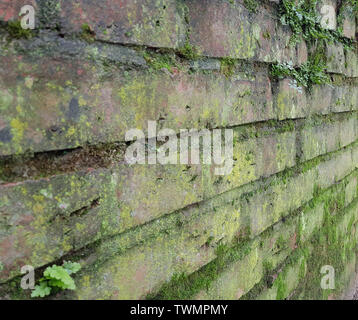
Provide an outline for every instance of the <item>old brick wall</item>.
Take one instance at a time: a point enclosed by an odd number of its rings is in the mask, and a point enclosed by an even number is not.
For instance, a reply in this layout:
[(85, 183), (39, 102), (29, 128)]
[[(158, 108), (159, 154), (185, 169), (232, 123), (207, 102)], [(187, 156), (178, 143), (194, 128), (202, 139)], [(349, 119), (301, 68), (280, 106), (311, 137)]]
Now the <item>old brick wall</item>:
[[(55, 298), (82, 299), (130, 299), (161, 298), (232, 299), (339, 298), (355, 272), (358, 234), (358, 86), (357, 15), (351, 6), (358, 5), (353, 1), (323, 1), (334, 6), (337, 16), (337, 30), (342, 29), (341, 41), (312, 41), (304, 38), (292, 45), (293, 28), (282, 23), (282, 1), (204, 0), (0, 0), (0, 298), (28, 298), (30, 293), (19, 288), (22, 265), (33, 265), (39, 277), (46, 266), (66, 260), (81, 262), (82, 269), (75, 277), (77, 290), (60, 293)], [(158, 121), (158, 126), (176, 130), (187, 128), (203, 129), (230, 128), (234, 129), (234, 168), (229, 176), (215, 176), (212, 165), (129, 165), (124, 162), (125, 134), (131, 128), (147, 129), (147, 120)], [(328, 82), (298, 86), (290, 76), (278, 77), (272, 74), (273, 65), (288, 63), (301, 71), (320, 49)], [(19, 11), (24, 4), (33, 5), (36, 11), (36, 29), (23, 31), (19, 25)], [(336, 290), (322, 290), (320, 268), (329, 264), (336, 269)]]

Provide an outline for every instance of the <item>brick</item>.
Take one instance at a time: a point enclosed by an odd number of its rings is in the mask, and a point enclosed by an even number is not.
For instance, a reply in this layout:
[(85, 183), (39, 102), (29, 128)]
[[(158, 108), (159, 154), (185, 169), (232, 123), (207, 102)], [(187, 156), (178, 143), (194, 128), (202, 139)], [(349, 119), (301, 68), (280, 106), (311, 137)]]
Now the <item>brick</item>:
[[(212, 299), (233, 300), (239, 299), (253, 288), (255, 284), (260, 282), (264, 274), (264, 265), (269, 262), (273, 268), (279, 266), (289, 255), (295, 247), (290, 247), (289, 243), (295, 246), (293, 239), (295, 238), (297, 223), (297, 219), (293, 218), (285, 223), (280, 222), (276, 224), (272, 232), (268, 234), (262, 235), (253, 240), (250, 246), (249, 252), (241, 259), (227, 266), (227, 267), (210, 286), (207, 290), (203, 289), (200, 293), (195, 296), (195, 299)], [(279, 243), (280, 241), (288, 244), (283, 247)]]
[[(110, 189), (113, 182), (110, 175), (104, 170), (93, 171), (89, 170), (68, 175), (64, 174), (36, 181), (30, 181), (0, 186), (0, 255), (4, 268), (1, 273), (1, 282), (19, 274), (22, 266), (28, 264), (38, 267), (55, 260), (74, 249), (96, 240), (103, 230), (102, 222), (112, 223), (110, 214), (106, 216), (113, 208), (108, 200), (107, 204), (105, 200), (111, 193)], [(83, 217), (78, 215), (87, 213)], [(82, 207), (86, 210), (79, 211)], [(82, 224), (87, 220), (86, 225)]]
[[(248, 254), (243, 258), (227, 267), (210, 286), (207, 290), (203, 290), (194, 298), (201, 299), (238, 299), (248, 292), (258, 283), (263, 280), (264, 270), (264, 264), (270, 264), (272, 269), (274, 270), (281, 266), (277, 274), (273, 274), (275, 280), (272, 285), (263, 290), (255, 299), (267, 299), (288, 298), (299, 283), (302, 277), (309, 272), (303, 252), (296, 252), (297, 244), (296, 239), (299, 223), (303, 226), (300, 245), (308, 249), (311, 255), (315, 247), (309, 243), (309, 241), (315, 230), (319, 230), (324, 221), (324, 202), (318, 202), (313, 209), (310, 208), (305, 212), (297, 216), (290, 217), (284, 222), (277, 223), (269, 234), (262, 235), (258, 237), (253, 241)], [(341, 236), (348, 233), (347, 229), (353, 216), (353, 226), (357, 220), (356, 205), (338, 220), (337, 227)], [(286, 260), (292, 253), (296, 254), (295, 262), (285, 264)], [(285, 289), (278, 294), (278, 288), (281, 284)], [(277, 243), (280, 238), (280, 245)], [(279, 281), (284, 282), (279, 285)]]
[(309, 108), (311, 114), (329, 114), (330, 112), (332, 102), (334, 93), (334, 89), (331, 86), (327, 85), (313, 85), (311, 91), (308, 96), (308, 100)]
[[(273, 283), (272, 287), (263, 291), (256, 299), (259, 300), (271, 300), (284, 299), (288, 298), (290, 294), (298, 285), (300, 281), (300, 276), (304, 276), (307, 270), (307, 266), (303, 254), (301, 254), (297, 262), (290, 265), (284, 267), (282, 271), (276, 276), (281, 278), (277, 278)], [(279, 286), (285, 288), (283, 292), (279, 292)], [(304, 270), (303, 274), (301, 270)]]
[[(287, 215), (293, 210), (297, 209), (313, 197), (314, 187), (312, 183), (315, 178), (315, 173), (313, 169), (303, 174), (292, 178), (284, 184), (280, 183), (256, 194), (246, 202), (242, 202), (242, 215), (249, 218), (250, 224), (250, 233), (251, 237), (256, 236)], [(253, 214), (254, 211), (257, 214)]]
[(358, 76), (358, 54), (357, 50), (347, 50), (345, 51), (346, 67), (345, 74), (349, 77), (357, 78)]
[(274, 88), (274, 104), (275, 110), (277, 113), (279, 121), (280, 120), (296, 118), (303, 118), (307, 112), (307, 103), (306, 92), (304, 88), (298, 87), (294, 80), (290, 79), (282, 79), (284, 80), (279, 80), (278, 84)]
[(115, 43), (143, 45), (154, 47), (177, 48), (183, 45), (186, 30), (184, 20), (184, 13), (175, 0), (160, 0), (155, 2), (147, 0), (125, 0), (115, 1), (107, 0), (99, 2), (97, 1), (86, 1), (82, 0), (70, 1), (60, 0), (60, 8), (61, 25), (64, 32), (69, 34), (83, 32), (83, 26), (85, 26), (94, 33), (94, 38), (103, 41)]
[(355, 175), (348, 183), (346, 187), (345, 194), (345, 204), (346, 206), (352, 202), (357, 196), (358, 189), (357, 188), (357, 178)]
[(339, 13), (342, 17), (342, 21), (340, 23), (341, 28), (342, 26), (343, 35), (348, 38), (353, 39), (357, 38), (356, 37), (356, 21), (352, 6), (348, 3), (345, 3), (340, 9)]
[[(198, 214), (179, 227), (177, 226), (168, 233), (157, 233), (154, 238), (117, 255), (111, 256), (97, 267), (94, 274), (90, 268), (77, 277), (76, 282), (78, 289), (70, 297), (78, 299), (89, 299), (100, 296), (107, 299), (143, 299), (149, 292), (156, 292), (163, 283), (170, 280), (173, 275), (184, 272), (189, 273), (194, 272), (215, 258), (215, 248), (219, 241), (229, 242), (233, 239), (240, 226), (240, 212), (233, 210), (232, 203), (224, 206), (206, 206), (201, 213), (199, 208), (188, 208), (184, 214), (192, 214), (191, 210)], [(117, 250), (123, 245), (119, 237), (108, 243), (102, 243), (96, 250), (91, 259), (99, 261)], [(86, 260), (81, 262), (86, 266)]]
[(333, 97), (331, 105), (331, 108), (332, 112), (344, 112), (353, 110), (357, 110), (357, 106), (358, 96), (357, 90), (352, 86), (336, 86), (333, 90)]
[(327, 44), (326, 48), (327, 66), (327, 72), (341, 74), (345, 74), (345, 56), (344, 51), (343, 44), (339, 43), (335, 44)]
[(320, 163), (317, 168), (318, 173), (318, 177), (316, 181), (317, 186), (323, 189), (328, 187), (334, 183), (342, 179), (354, 170), (355, 166), (352, 160), (352, 150), (348, 150), (327, 161)]
[(295, 132), (287, 132), (285, 133), (271, 135), (259, 138), (248, 139), (234, 144), (234, 165), (231, 173), (224, 176), (216, 176), (213, 171), (206, 175), (207, 181), (205, 182), (206, 188), (206, 194), (209, 196), (221, 193), (261, 178), (267, 177), (294, 166), (296, 162), (296, 136)]
[(335, 0), (322, 0), (317, 2), (316, 7), (316, 12), (318, 16), (318, 18), (321, 23), (322, 27), (329, 30), (336, 30), (337, 28), (337, 1)]
[(284, 62), (292, 61), (296, 64), (306, 61), (307, 57), (307, 49), (303, 43), (296, 48), (290, 48), (288, 44), (292, 34), (289, 29), (282, 26), (279, 21), (274, 19), (274, 14), (262, 6), (258, 7), (257, 14), (250, 13), (240, 2), (233, 3), (218, 1), (196, 0), (188, 3), (189, 12), (190, 36), (190, 43), (200, 51), (202, 55), (213, 57), (228, 57), (240, 59), (250, 59), (258, 61), (271, 62), (277, 61)]
[(324, 114), (345, 112), (355, 110), (357, 110), (358, 93), (354, 86), (345, 85), (341, 85), (335, 84), (334, 86), (330, 85), (314, 85), (311, 90), (307, 97), (307, 100), (309, 107), (310, 114)]
[[(1, 211), (2, 219), (8, 220), (8, 216), (18, 217), (21, 222), (24, 218), (28, 223), (25, 228), (15, 223), (7, 233), (7, 223), (3, 225), (3, 244), (20, 242), (23, 253), (21, 261), (38, 267), (58, 258), (74, 249), (79, 249), (86, 245), (106, 236), (116, 235), (136, 226), (141, 225), (187, 206), (215, 196), (221, 193), (274, 173), (295, 163), (294, 133), (284, 133), (262, 138), (252, 139), (248, 142), (244, 141), (235, 143), (236, 156), (239, 162), (234, 165), (233, 173), (229, 175), (219, 184), (207, 175), (206, 169), (199, 165), (136, 165), (116, 164), (110, 169), (89, 169), (88, 174), (67, 173), (46, 179), (32, 180), (2, 186)], [(16, 275), (19, 271), (17, 261), (12, 260), (10, 256), (4, 261), (6, 278)], [(38, 247), (36, 242), (38, 238), (46, 239), (45, 243), (56, 248), (49, 256), (49, 246)], [(252, 153), (249, 164), (244, 162), (247, 156), (241, 153), (248, 145)], [(241, 175), (243, 170), (256, 170), (251, 175)], [(84, 206), (86, 214), (73, 214)], [(99, 206), (92, 209), (91, 204), (95, 199)], [(25, 243), (21, 240), (24, 236), (27, 239)], [(62, 189), (62, 184), (69, 187)]]
[(356, 117), (345, 120), (336, 121), (306, 128), (301, 131), (301, 136), (302, 160), (305, 161), (327, 153), (335, 151), (352, 143), (358, 138), (357, 129), (357, 121)]

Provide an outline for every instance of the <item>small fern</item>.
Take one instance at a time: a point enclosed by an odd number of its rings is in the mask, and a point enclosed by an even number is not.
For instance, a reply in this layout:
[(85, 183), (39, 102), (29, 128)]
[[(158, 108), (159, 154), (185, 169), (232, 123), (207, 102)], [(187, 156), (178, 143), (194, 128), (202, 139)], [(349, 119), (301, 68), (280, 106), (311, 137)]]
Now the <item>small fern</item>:
[(54, 265), (50, 267), (47, 267), (43, 274), (43, 278), (39, 279), (39, 285), (36, 285), (31, 295), (32, 298), (40, 297), (42, 298), (51, 294), (57, 292), (61, 290), (75, 290), (76, 286), (74, 281), (71, 276), (73, 274), (79, 271), (81, 267), (79, 263), (72, 262), (68, 262), (64, 261), (63, 265), (61, 266)]

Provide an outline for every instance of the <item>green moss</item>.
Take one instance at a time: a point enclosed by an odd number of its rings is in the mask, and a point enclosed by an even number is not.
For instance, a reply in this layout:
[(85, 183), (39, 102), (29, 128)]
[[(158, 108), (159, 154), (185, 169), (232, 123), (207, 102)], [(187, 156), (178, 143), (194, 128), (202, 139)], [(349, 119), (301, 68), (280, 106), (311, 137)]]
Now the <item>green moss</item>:
[(278, 300), (282, 300), (286, 298), (287, 289), (285, 280), (284, 279), (284, 275), (282, 271), (278, 276), (276, 280), (274, 285), (277, 287), (277, 295), (276, 299)]
[(147, 63), (149, 67), (155, 70), (167, 69), (169, 72), (173, 72), (173, 68), (176, 68), (181, 69), (179, 62), (178, 62), (173, 54), (166, 53), (160, 54), (145, 52), (144, 51), (143, 56)]
[(81, 33), (81, 38), (90, 43), (95, 41), (95, 34), (94, 32), (88, 24), (83, 24), (81, 27), (82, 32)]
[(322, 28), (320, 22), (320, 18), (317, 13), (316, 8), (318, 0), (304, 0), (300, 1), (292, 0), (282, 0), (279, 11), (280, 16), (280, 20), (283, 25), (288, 25), (292, 28), (293, 35), (291, 39), (291, 43), (294, 44), (298, 43), (302, 38), (308, 42), (311, 43), (324, 40), (330, 42), (340, 42), (347, 48), (352, 48), (352, 40), (343, 37), (341, 29), (335, 31)]
[(315, 84), (324, 84), (329, 82), (329, 76), (325, 72), (327, 67), (324, 61), (320, 55), (316, 55), (316, 56), (310, 59), (307, 63), (302, 65), (303, 66), (295, 67), (290, 63), (281, 63), (273, 64), (271, 70), (271, 75), (275, 78), (279, 79), (290, 78), (294, 79), (298, 85), (305, 87), (310, 88)]
[(250, 12), (255, 13), (256, 13), (258, 8), (259, 4), (256, 0), (244, 0), (244, 5)]
[(221, 71), (226, 77), (230, 77), (234, 74), (235, 68), (237, 64), (237, 62), (235, 59), (229, 58), (224, 58), (222, 59), (221, 60)]
[(33, 35), (33, 31), (30, 29), (23, 29), (20, 21), (10, 21), (7, 26), (7, 30), (11, 37), (17, 39), (25, 38), (26, 39), (30, 39)]
[(238, 260), (247, 255), (250, 251), (250, 243), (246, 241), (233, 246), (233, 248), (223, 244), (219, 244), (216, 250), (217, 258), (209, 263), (197, 272), (189, 275), (181, 274), (174, 274), (170, 282), (162, 286), (158, 293), (146, 295), (148, 300), (180, 300), (191, 299), (202, 290), (207, 290), (210, 286), (220, 275), (225, 268), (231, 263)]
[(199, 54), (198, 49), (190, 44), (188, 40), (187, 42), (186, 40), (185, 45), (178, 49), (178, 54), (182, 56), (187, 59), (192, 60), (196, 60), (199, 56)]

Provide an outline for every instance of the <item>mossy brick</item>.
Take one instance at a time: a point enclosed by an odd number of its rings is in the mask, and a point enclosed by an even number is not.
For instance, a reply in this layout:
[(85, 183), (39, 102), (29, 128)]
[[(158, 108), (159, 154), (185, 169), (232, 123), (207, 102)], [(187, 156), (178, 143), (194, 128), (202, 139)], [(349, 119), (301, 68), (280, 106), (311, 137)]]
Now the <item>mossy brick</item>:
[[(305, 275), (311, 276), (317, 270), (308, 269), (307, 260), (309, 255), (315, 255), (315, 250), (322, 250), (320, 243), (312, 241), (312, 235), (319, 233), (324, 234), (326, 229), (322, 228), (325, 222), (325, 198), (323, 197), (320, 202), (316, 202), (314, 208), (308, 208), (307, 212), (301, 213), (299, 230), (300, 236), (299, 248), (304, 248), (305, 251), (293, 251), (292, 258), (283, 263), (281, 269), (270, 277), (276, 280), (270, 285), (265, 284), (263, 289), (255, 299), (281, 299), (290, 298), (300, 283), (304, 281)], [(356, 206), (353, 206), (343, 213), (339, 212), (340, 216), (339, 221), (332, 227), (338, 230), (337, 237), (345, 242), (340, 244), (339, 248), (347, 246), (352, 241), (351, 237), (343, 237), (348, 234), (352, 234), (352, 230), (348, 229), (354, 226), (357, 220)], [(330, 196), (336, 196), (342, 190), (338, 187)], [(345, 187), (342, 182), (340, 187)], [(321, 277), (320, 272), (316, 277)]]
[(354, 110), (358, 110), (358, 93), (355, 87), (356, 86), (349, 86), (345, 85), (347, 86), (334, 86), (334, 88), (332, 88), (333, 94), (331, 106), (331, 111), (335, 113), (344, 112)]
[(164, 72), (155, 73), (138, 71), (113, 73), (113, 78), (101, 80), (101, 68), (85, 61), (44, 58), (36, 61), (17, 55), (2, 57), (12, 71), (0, 69), (0, 95), (2, 118), (0, 122), (0, 154), (4, 155), (67, 149), (85, 145), (104, 142), (123, 141), (125, 134), (129, 129), (138, 128), (146, 132), (148, 120), (159, 121), (158, 127), (172, 128), (177, 132), (183, 128), (201, 129), (208, 127), (215, 128), (271, 119), (275, 117), (273, 113), (270, 81), (267, 74), (260, 72), (250, 77), (242, 75), (228, 79), (222, 75), (188, 74), (181, 72), (175, 76), (171, 76)]
[(331, 123), (318, 126), (311, 126), (302, 130), (300, 135), (301, 141), (302, 161), (309, 160), (323, 154), (339, 149), (340, 145), (340, 125), (335, 123)]
[(358, 136), (358, 119), (357, 114), (353, 114), (353, 116), (346, 120), (341, 122), (340, 127), (340, 143), (341, 147), (345, 147), (357, 140)]
[(336, 44), (327, 44), (326, 47), (326, 52), (327, 66), (326, 71), (330, 73), (343, 74), (345, 74), (346, 68), (346, 63), (343, 44), (339, 43), (334, 43)]
[(357, 118), (355, 117), (344, 120), (339, 120), (319, 125), (308, 125), (308, 127), (302, 129), (300, 133), (301, 144), (302, 160), (305, 161), (327, 153), (335, 151), (352, 143), (358, 138), (357, 125)]
[(343, 3), (339, 11), (340, 19), (338, 19), (339, 21), (339, 27), (343, 28), (342, 29), (342, 32), (344, 36), (351, 39), (355, 39), (356, 37), (356, 16), (354, 10), (352, 6), (348, 1), (347, 3)]
[(306, 92), (304, 88), (300, 87), (295, 83), (293, 79), (282, 79), (284, 80), (279, 80), (277, 84), (274, 88), (274, 104), (275, 112), (278, 116), (278, 120), (301, 118), (305, 117), (308, 112), (308, 108)]
[(281, 133), (275, 133), (261, 137), (235, 141), (236, 132), (235, 130), (234, 141), (234, 149), (233, 156), (234, 162), (232, 172), (224, 176), (217, 176), (212, 169), (205, 176), (205, 195), (210, 196), (215, 195), (243, 185), (252, 181), (267, 177), (292, 167), (296, 164), (296, 133), (292, 131)]
[(250, 290), (255, 284), (259, 282), (263, 274), (262, 259), (262, 253), (259, 247), (259, 243), (257, 242), (250, 248), (250, 252), (241, 260), (227, 267), (211, 285), (207, 290), (203, 290), (194, 297), (195, 299), (202, 300), (210, 300), (214, 299), (223, 300), (234, 300), (239, 299), (242, 295)]
[(324, 189), (328, 187), (336, 182), (341, 180), (355, 169), (356, 165), (352, 160), (352, 150), (349, 149), (337, 155), (329, 160), (322, 162), (317, 166), (317, 177), (315, 181), (317, 187)]
[(345, 269), (339, 277), (338, 282), (342, 284), (342, 288), (344, 288), (345, 289), (341, 292), (336, 294), (335, 296), (336, 300), (353, 300), (353, 297), (349, 297), (347, 292), (347, 288), (352, 288), (353, 286), (356, 282), (356, 270), (357, 258), (354, 254), (350, 259), (350, 260), (346, 262)]
[(60, 7), (61, 27), (62, 31), (68, 34), (88, 32), (95, 39), (115, 43), (143, 45), (152, 47), (171, 48), (178, 48), (184, 43), (185, 39), (186, 31), (183, 7), (175, 0), (158, 0), (154, 1), (144, 0), (129, 0), (117, 1), (107, 0), (99, 2), (95, 1), (82, 0), (70, 1), (60, 0)]
[(302, 211), (300, 214), (300, 221), (299, 237), (300, 244), (302, 244), (310, 239), (313, 234), (317, 230), (322, 226), (324, 221), (325, 207), (325, 202), (320, 202), (314, 206), (314, 208)]
[(298, 285), (300, 281), (300, 276), (304, 276), (307, 269), (303, 253), (302, 252), (296, 263), (285, 266), (281, 272), (277, 274), (275, 274), (276, 278), (273, 284), (270, 288), (264, 290), (256, 299), (259, 300), (283, 300), (289, 298), (290, 294)]
[(324, 114), (345, 112), (355, 110), (357, 110), (358, 102), (358, 93), (356, 89), (355, 85), (339, 84), (333, 83), (335, 84), (317, 85), (313, 85), (313, 86), (307, 96), (307, 101), (309, 105), (309, 110), (310, 114)]
[(345, 52), (345, 61), (346, 59), (345, 67), (346, 67), (345, 71), (345, 75), (349, 77), (356, 78), (358, 78), (358, 51), (357, 49), (347, 50)]
[(116, 174), (118, 178), (117, 191), (118, 211), (121, 217), (121, 224), (117, 231), (118, 233), (135, 226), (140, 225), (184, 207), (201, 201), (205, 199), (204, 192), (205, 188), (202, 165), (194, 165), (190, 166), (184, 165), (137, 165), (129, 166), (124, 164), (116, 166), (113, 170)]
[(355, 149), (352, 149), (352, 159), (354, 165), (355, 163), (355, 168), (358, 168), (358, 150), (357, 148), (353, 148)]
[[(327, 299), (329, 293), (329, 298), (339, 298), (342, 290), (348, 286), (344, 279), (348, 273), (353, 274), (353, 268), (350, 267), (350, 261), (355, 255), (352, 250), (356, 247), (357, 234), (354, 230), (357, 226), (357, 200), (351, 206), (338, 213), (337, 220), (331, 224), (330, 228), (321, 228), (317, 234), (320, 239), (319, 241), (311, 241), (310, 245), (313, 249), (311, 256), (308, 259), (308, 268), (305, 279), (301, 283), (293, 298), (301, 297), (307, 299)], [(330, 265), (335, 268), (336, 278), (336, 289), (328, 292), (321, 289), (320, 284), (322, 277), (320, 270), (323, 265)], [(345, 271), (347, 267), (352, 270), (348, 272)]]
[(357, 176), (353, 176), (347, 184), (346, 186), (345, 195), (345, 204), (346, 206), (352, 202), (357, 196), (358, 195)]
[[(100, 276), (108, 276), (112, 278), (115, 274), (122, 279), (114, 282), (110, 281), (104, 285), (101, 281), (92, 275), (93, 270), (89, 267), (91, 271), (85, 272), (81, 278), (82, 285), (80, 291), (74, 295), (84, 299), (92, 298), (98, 295), (110, 298), (140, 298), (150, 291), (156, 291), (160, 285), (169, 280), (173, 274), (184, 272), (189, 274), (200, 268), (197, 264), (194, 269), (191, 261), (188, 265), (186, 258), (192, 261), (190, 255), (200, 255), (195, 250), (191, 251), (191, 238), (196, 239), (196, 250), (205, 248), (211, 252), (218, 241), (223, 241), (228, 243), (247, 228), (247, 216), (257, 216), (261, 211), (260, 207), (245, 213), (242, 208), (235, 206), (232, 201), (223, 206), (214, 199), (207, 204), (205, 213), (192, 214), (200, 210), (194, 206), (183, 211), (183, 215), (185, 223), (179, 225), (178, 229), (168, 232), (163, 236), (158, 237), (133, 249), (136, 253), (131, 253), (123, 250), (126, 246), (120, 238), (103, 244), (97, 249), (95, 261), (101, 262), (101, 258), (117, 252), (118, 256), (110, 259), (100, 266)], [(236, 299), (245, 293), (262, 278), (262, 261), (270, 261), (275, 266), (279, 265), (289, 254), (293, 250), (297, 247), (299, 238), (299, 226), (302, 222), (302, 215), (297, 215), (293, 218), (288, 217), (285, 222), (280, 222), (275, 225), (272, 232), (258, 237), (253, 240), (251, 253), (228, 269), (233, 272), (225, 271), (219, 279), (208, 292), (204, 290), (195, 297), (200, 299), (218, 297), (230, 299)], [(123, 280), (127, 272), (127, 257), (131, 255), (132, 259), (140, 252), (146, 257), (150, 252), (151, 260), (146, 263), (146, 274), (152, 282), (146, 280), (140, 288)], [(315, 208), (305, 212), (306, 226), (302, 228), (302, 242), (309, 238), (323, 220), (322, 206), (316, 203)], [(185, 256), (180, 260), (175, 259), (175, 266), (171, 264), (163, 268), (160, 261), (169, 259), (173, 250), (177, 253), (177, 246), (182, 246), (181, 241), (187, 242)], [(297, 208), (303, 204), (292, 200), (293, 206), (280, 207), (281, 210), (292, 211), (291, 208)], [(217, 291), (227, 285), (230, 274), (235, 283), (229, 286), (230, 290)], [(176, 239), (171, 246), (172, 250), (161, 250), (165, 245), (161, 242), (172, 243), (172, 236)], [(138, 264), (133, 260), (131, 266), (137, 271), (142, 263)], [(292, 197), (295, 192), (288, 187), (287, 194)], [(302, 185), (302, 181), (294, 180), (291, 185)], [(253, 262), (254, 270), (247, 268), (249, 261)], [(310, 176), (305, 178), (312, 184), (314, 177)], [(211, 254), (207, 261), (208, 262), (215, 258), (215, 254)], [(122, 292), (115, 290), (119, 283)], [(255, 195), (248, 201), (255, 201)], [(314, 222), (314, 224), (307, 226), (308, 222)], [(157, 240), (162, 245), (156, 245)], [(153, 280), (154, 272), (157, 278)], [(244, 270), (238, 274), (237, 270)], [(188, 233), (192, 236), (183, 235)], [(285, 243), (284, 248), (281, 243)], [(191, 214), (193, 218), (189, 218)]]
[[(163, 166), (137, 165), (133, 166), (117, 165), (106, 171), (111, 172), (112, 186), (110, 190), (106, 190), (107, 180), (97, 180), (95, 186), (92, 180), (79, 188), (78, 192), (83, 188), (87, 193), (82, 194), (91, 198), (86, 201), (80, 202), (77, 193), (68, 194), (68, 198), (63, 205), (70, 215), (80, 208), (90, 206), (92, 200), (99, 199), (100, 208), (92, 211), (83, 216), (70, 218), (71, 225), (65, 224), (65, 230), (61, 223), (65, 217), (60, 216), (53, 221), (61, 227), (57, 227), (58, 237), (53, 236), (52, 228), (46, 229), (44, 224), (45, 234), (34, 231), (33, 238), (40, 236), (52, 238), (52, 243), (60, 243), (65, 242), (62, 238), (65, 231), (69, 249), (78, 249), (106, 235), (115, 235), (136, 226), (149, 222), (166, 214), (214, 196), (218, 193), (223, 192), (260, 178), (262, 176), (268, 176), (295, 163), (294, 133), (283, 133), (271, 137), (251, 139), (252, 152), (263, 146), (261, 152), (273, 154), (274, 158), (270, 161), (265, 161), (268, 156), (257, 154), (257, 163), (263, 166), (256, 169), (258, 175), (250, 175), (235, 181), (231, 179), (237, 174), (236, 163), (234, 167), (234, 173), (228, 176), (228, 180), (232, 180), (227, 186), (222, 183), (220, 190), (214, 187), (215, 181), (207, 180), (207, 175), (200, 166)], [(27, 210), (29, 215), (36, 215), (36, 208), (42, 204), (38, 202), (36, 194), (41, 191), (46, 194), (48, 188), (53, 189), (52, 184), (59, 180), (73, 179), (73, 173), (53, 177), (49, 180), (26, 181), (22, 183), (31, 195), (28, 206), (23, 209), (22, 204), (27, 201), (21, 200), (22, 194), (15, 197), (17, 185), (6, 185), (5, 191), (14, 195), (16, 207), (12, 201), (3, 210), (15, 213), (19, 205), (18, 214), (21, 214), (22, 210)], [(56, 216), (58, 209), (57, 199), (61, 199), (61, 192), (57, 189), (52, 191), (51, 197), (47, 199), (48, 203), (42, 205), (46, 210), (47, 214)], [(234, 146), (239, 145), (239, 150), (244, 150), (247, 144), (237, 141)], [(45, 251), (36, 255), (46, 262)], [(247, 157), (238, 152), (237, 157)], [(104, 225), (104, 221), (111, 221), (108, 225)], [(107, 208), (105, 204), (110, 204), (111, 210)], [(102, 214), (95, 214), (98, 210)], [(93, 193), (88, 193), (93, 189)]]
[(277, 268), (289, 255), (296, 247), (296, 231), (298, 223), (297, 217), (293, 217), (284, 223), (280, 222), (274, 225), (274, 227), (267, 232), (258, 236), (250, 243), (247, 254), (242, 258), (226, 266), (224, 270), (218, 277), (209, 287), (202, 290), (195, 296), (195, 299), (223, 299), (234, 300), (239, 299), (248, 292), (263, 279), (268, 263), (273, 268)]
[(229, 1), (195, 0), (187, 3), (190, 29), (189, 39), (190, 43), (197, 51), (203, 55), (211, 57), (227, 57), (241, 59), (247, 59), (266, 62), (273, 62), (277, 61), (284, 62), (292, 61), (296, 64), (305, 62), (307, 58), (307, 49), (303, 42), (296, 47), (288, 45), (292, 34), (288, 27), (283, 27), (279, 21), (274, 18), (275, 13), (260, 5), (256, 13), (251, 13), (243, 4), (238, 1), (230, 3)]
[[(336, 30), (337, 28), (337, 13), (338, 15), (337, 9), (338, 5), (336, 0), (320, 0), (316, 1), (316, 6), (315, 10), (318, 17), (318, 21), (324, 22), (326, 25), (327, 23), (331, 25), (331, 27), (325, 29), (332, 30)], [(328, 19), (325, 21), (322, 19), (327, 16), (328, 12), (329, 14)], [(330, 8), (328, 9), (324, 10), (324, 6), (328, 6)], [(330, 10), (333, 9), (332, 11)]]
[[(4, 268), (1, 274), (1, 282), (19, 274), (22, 266), (28, 264), (39, 267), (57, 259), (74, 249), (83, 246), (100, 235), (102, 231), (101, 226), (102, 222), (107, 220), (112, 224), (111, 215), (115, 198), (112, 193), (111, 201), (107, 201), (111, 194), (110, 188), (114, 183), (110, 172), (101, 169), (94, 171), (89, 169), (72, 174), (64, 174), (42, 179), (35, 181), (27, 181), (11, 184), (1, 185), (0, 208), (0, 250)], [(81, 226), (90, 232), (85, 236), (92, 239), (79, 238)], [(89, 217), (95, 216), (102, 217), (93, 225), (94, 220)], [(86, 225), (83, 221), (89, 219)], [(102, 212), (98, 212), (97, 205)]]
[(325, 85), (313, 85), (307, 97), (307, 102), (309, 105), (309, 110), (310, 114), (328, 114), (330, 113), (334, 92), (334, 88), (331, 87), (333, 86)]
[[(271, 187), (264, 191), (258, 193), (242, 204), (243, 208), (242, 209), (243, 215), (250, 217), (250, 233), (251, 237), (258, 235), (272, 225), (277, 222), (291, 211), (297, 209), (305, 203), (313, 198), (314, 186), (312, 182), (315, 180), (315, 173), (313, 169), (290, 179), (285, 183), (279, 183)], [(254, 211), (257, 214), (253, 214)]]

